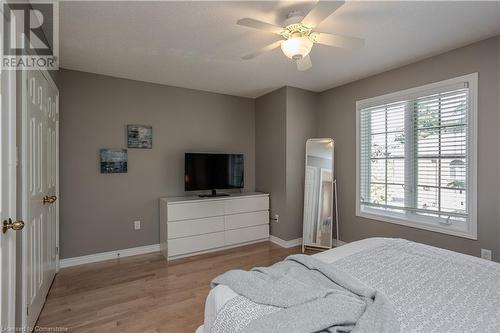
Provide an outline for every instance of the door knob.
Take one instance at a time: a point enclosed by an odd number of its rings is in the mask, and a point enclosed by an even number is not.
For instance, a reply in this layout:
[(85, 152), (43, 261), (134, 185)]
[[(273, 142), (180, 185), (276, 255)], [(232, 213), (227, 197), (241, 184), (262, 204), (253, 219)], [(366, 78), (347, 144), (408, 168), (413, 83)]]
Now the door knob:
[(57, 199), (57, 196), (44, 196), (43, 198), (43, 202), (44, 206), (46, 204), (50, 204), (54, 203)]
[(6, 234), (7, 230), (12, 229), (16, 231), (22, 230), (23, 229), (25, 224), (24, 223), (23, 221), (14, 221), (14, 223), (10, 217), (8, 220), (5, 220), (3, 221), (2, 232)]

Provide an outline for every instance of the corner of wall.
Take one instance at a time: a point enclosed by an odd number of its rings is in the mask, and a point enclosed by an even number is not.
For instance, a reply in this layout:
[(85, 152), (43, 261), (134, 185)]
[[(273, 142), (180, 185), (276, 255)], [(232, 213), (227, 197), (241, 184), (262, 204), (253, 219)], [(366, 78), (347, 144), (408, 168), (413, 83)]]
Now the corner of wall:
[(256, 117), (256, 179), (257, 189), (271, 193), (271, 215), (280, 214), (280, 223), (271, 222), (271, 234), (286, 241), (299, 238), (302, 234), (304, 159), (305, 153), (305, 143), (307, 139), (316, 136), (318, 98), (319, 94), (298, 88), (285, 86), (257, 99), (255, 107)]

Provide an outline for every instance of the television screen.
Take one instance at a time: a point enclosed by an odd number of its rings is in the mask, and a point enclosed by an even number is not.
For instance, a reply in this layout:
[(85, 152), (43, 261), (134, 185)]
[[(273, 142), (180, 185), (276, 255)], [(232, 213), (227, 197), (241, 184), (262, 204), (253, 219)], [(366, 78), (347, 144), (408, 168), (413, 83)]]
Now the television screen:
[(244, 188), (244, 159), (243, 154), (228, 154), (206, 153), (185, 153), (185, 190), (190, 191)]

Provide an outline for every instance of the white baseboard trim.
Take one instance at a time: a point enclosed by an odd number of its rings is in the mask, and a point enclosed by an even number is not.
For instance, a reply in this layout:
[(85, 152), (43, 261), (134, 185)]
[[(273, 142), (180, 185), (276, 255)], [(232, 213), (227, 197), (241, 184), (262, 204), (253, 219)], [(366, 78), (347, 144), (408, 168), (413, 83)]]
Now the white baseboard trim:
[(118, 250), (106, 252), (98, 253), (84, 256), (62, 259), (60, 260), (59, 265), (60, 268), (70, 267), (85, 264), (98, 262), (107, 260), (120, 258), (125, 257), (150, 253), (159, 252), (160, 248), (159, 244), (150, 245), (132, 248)]
[[(271, 235), (269, 237), (269, 241), (278, 245), (285, 248), (290, 248), (296, 246), (302, 245), (302, 238), (295, 239), (287, 241), (281, 239), (275, 236)], [(339, 240), (333, 240), (333, 247), (338, 247), (347, 244), (346, 242)]]
[(299, 238), (287, 241), (284, 240), (272, 235), (269, 236), (269, 241), (278, 245), (285, 248), (289, 248), (297, 246), (302, 245), (302, 238)]
[(333, 242), (333, 246), (336, 247), (338, 247), (346, 244), (348, 243), (340, 240), (335, 240), (334, 238)]

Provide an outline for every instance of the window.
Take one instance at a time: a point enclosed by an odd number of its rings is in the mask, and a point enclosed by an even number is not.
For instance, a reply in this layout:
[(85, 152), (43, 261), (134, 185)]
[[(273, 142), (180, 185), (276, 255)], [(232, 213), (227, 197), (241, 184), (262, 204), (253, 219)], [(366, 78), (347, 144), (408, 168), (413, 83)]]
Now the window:
[(440, 232), (468, 238), (477, 239), (476, 211), (476, 175), (477, 73), (461, 77), (365, 100), (357, 101), (357, 193), (356, 212), (358, 216)]

